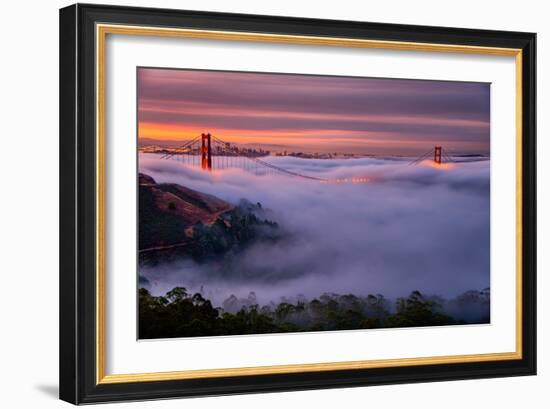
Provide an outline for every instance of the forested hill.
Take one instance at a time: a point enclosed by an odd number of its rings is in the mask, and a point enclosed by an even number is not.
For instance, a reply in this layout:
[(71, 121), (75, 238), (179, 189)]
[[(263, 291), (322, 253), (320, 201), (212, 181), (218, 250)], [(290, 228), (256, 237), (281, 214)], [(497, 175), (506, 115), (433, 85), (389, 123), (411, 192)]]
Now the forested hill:
[(278, 235), (276, 223), (266, 219), (266, 212), (259, 203), (255, 204), (243, 200), (236, 206), (214, 196), (171, 183), (158, 183), (151, 177), (145, 174), (139, 174), (139, 263), (156, 263), (166, 261), (172, 261), (186, 257), (190, 257), (199, 262), (214, 258), (221, 257), (230, 250), (237, 251), (256, 240), (275, 240)]
[(361, 329), (414, 327), (490, 323), (490, 289), (485, 289), (481, 291), (471, 290), (449, 300), (434, 296), (426, 296), (415, 290), (409, 296), (390, 301), (380, 294), (363, 296), (327, 293), (311, 300), (302, 299), (295, 302), (281, 302), (277, 304), (258, 305), (255, 295), (248, 297), (249, 303), (242, 305), (237, 311), (229, 305), (236, 300), (236, 296), (229, 297), (223, 308), (214, 308), (211, 302), (199, 293), (192, 294), (182, 287), (176, 287), (163, 296), (153, 296), (145, 287), (139, 290), (139, 339), (231, 335)]
[(143, 174), (139, 174), (139, 250), (155, 247), (166, 246), (181, 243), (186, 229), (198, 223), (209, 224), (215, 221), (219, 215), (232, 209), (230, 204), (218, 198), (176, 184), (168, 183), (159, 184), (150, 176)]

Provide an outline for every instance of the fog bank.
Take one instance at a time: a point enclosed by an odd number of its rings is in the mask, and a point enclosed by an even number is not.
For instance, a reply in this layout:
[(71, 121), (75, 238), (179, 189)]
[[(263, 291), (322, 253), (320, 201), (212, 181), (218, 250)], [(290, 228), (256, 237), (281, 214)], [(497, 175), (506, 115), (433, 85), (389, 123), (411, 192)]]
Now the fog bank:
[(274, 245), (258, 244), (247, 248), (232, 265), (230, 271), (221, 271), (213, 264), (198, 265), (189, 260), (152, 267), (142, 267), (140, 273), (149, 280), (151, 292), (159, 296), (175, 286), (182, 286), (191, 291), (200, 291), (216, 305), (221, 305), (228, 296), (247, 297), (252, 290), (259, 302), (265, 304), (286, 297), (315, 297), (325, 292), (362, 294), (379, 293), (389, 298), (405, 296), (414, 290), (450, 298), (469, 290), (489, 287), (489, 218), (490, 214), (489, 161), (454, 163), (442, 168), (435, 168), (428, 161), (416, 166), (408, 166), (407, 160), (369, 158), (322, 160), (287, 157), (267, 157), (266, 161), (289, 170), (331, 180), (354, 177), (370, 178), (371, 183), (357, 184), (323, 183), (281, 175), (256, 176), (241, 169), (205, 172), (197, 168), (190, 168), (175, 160), (162, 160), (158, 156), (140, 154), (140, 171), (153, 177), (158, 183), (171, 182), (214, 195), (233, 204), (244, 198), (272, 210), (274, 218), (290, 237)]

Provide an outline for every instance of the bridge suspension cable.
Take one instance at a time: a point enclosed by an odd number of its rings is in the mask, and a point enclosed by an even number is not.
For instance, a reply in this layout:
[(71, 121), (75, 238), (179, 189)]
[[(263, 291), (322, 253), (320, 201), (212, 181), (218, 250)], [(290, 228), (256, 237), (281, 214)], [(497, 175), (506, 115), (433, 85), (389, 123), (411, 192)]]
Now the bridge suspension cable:
[(413, 161), (409, 162), (409, 166), (412, 165), (417, 165), (423, 161), (433, 156), (433, 160), (436, 164), (440, 164), (444, 161), (453, 163), (456, 162), (452, 158), (448, 153), (448, 151), (444, 149), (440, 146), (435, 146), (434, 148), (426, 152), (418, 157)]
[[(324, 178), (292, 171), (268, 162), (258, 157), (263, 155), (265, 151), (248, 148), (240, 148), (236, 145), (227, 142), (213, 135), (204, 133), (162, 155), (160, 159), (170, 159), (178, 155), (188, 155), (192, 166), (199, 165), (206, 170), (218, 167), (224, 168), (241, 167), (248, 171), (264, 174), (274, 172), (295, 177), (322, 182), (354, 182), (358, 181), (361, 183), (371, 181), (368, 177), (333, 179)], [(443, 160), (447, 162), (455, 162), (449, 153), (440, 146), (434, 148), (427, 151), (412, 161), (408, 165), (416, 165), (432, 157), (435, 163), (441, 164)], [(185, 156), (181, 157), (185, 162)], [(196, 155), (197, 161), (193, 160)]]
[(178, 154), (183, 152), (181, 151), (189, 147), (200, 140), (200, 136), (197, 137), (176, 148), (175, 151), (167, 153), (162, 156), (161, 155), (161, 159), (169, 159)]
[(416, 165), (426, 159), (432, 155), (433, 151), (434, 150), (428, 150), (428, 151), (421, 155), (417, 158), (411, 162), (410, 161), (409, 166), (412, 165)]

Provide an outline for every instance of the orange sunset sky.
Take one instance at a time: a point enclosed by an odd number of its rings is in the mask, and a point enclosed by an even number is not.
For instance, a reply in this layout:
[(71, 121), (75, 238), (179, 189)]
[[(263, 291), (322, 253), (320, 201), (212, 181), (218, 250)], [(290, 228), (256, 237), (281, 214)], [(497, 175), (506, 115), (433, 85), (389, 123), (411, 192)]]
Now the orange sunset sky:
[(476, 83), (299, 75), (143, 68), (138, 68), (138, 136), (141, 145), (150, 144), (176, 145), (180, 142), (194, 138), (204, 132), (209, 132), (228, 142), (259, 147), (275, 151), (335, 152), (365, 154), (415, 154), (424, 152), (434, 145), (441, 145), (456, 152), (488, 154), (489, 150), (490, 132), (490, 84)]

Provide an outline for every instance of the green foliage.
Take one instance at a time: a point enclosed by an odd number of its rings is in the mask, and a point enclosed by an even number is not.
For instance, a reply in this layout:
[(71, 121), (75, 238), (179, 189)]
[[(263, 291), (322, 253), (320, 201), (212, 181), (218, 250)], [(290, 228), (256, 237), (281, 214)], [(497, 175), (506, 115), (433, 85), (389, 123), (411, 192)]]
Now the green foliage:
[(219, 217), (210, 225), (199, 223), (193, 226), (191, 237), (187, 239), (190, 256), (199, 263), (214, 259), (220, 259), (229, 253), (237, 254), (251, 244), (263, 241), (276, 241), (281, 235), (277, 223), (257, 216), (256, 212), (262, 212), (261, 204), (253, 205), (246, 202)]
[[(281, 238), (283, 233), (276, 222), (269, 220), (270, 211), (258, 203), (254, 204), (243, 199), (237, 206), (230, 208), (228, 202), (222, 207), (223, 202), (219, 199), (196, 192), (173, 184), (155, 184), (154, 180), (140, 173), (139, 198), (139, 249), (139, 261), (141, 265), (155, 265), (162, 262), (171, 262), (189, 258), (198, 263), (223, 260), (226, 256), (228, 260), (254, 243), (268, 241), (273, 242)], [(182, 201), (190, 205), (191, 210), (184, 206), (177, 206)], [(218, 208), (228, 209), (220, 213), (214, 211)], [(215, 212), (217, 217), (212, 219), (203, 215), (213, 215)], [(159, 194), (164, 194), (163, 199), (159, 204)], [(166, 199), (166, 194), (173, 199)]]
[(398, 298), (396, 302), (397, 313), (387, 318), (387, 327), (408, 327), (429, 326), (446, 325), (454, 323), (451, 317), (438, 312), (440, 305), (435, 301), (427, 299), (418, 291), (414, 291), (408, 298)]
[[(418, 290), (411, 293), (409, 297), (397, 299), (394, 313), (390, 312), (390, 303), (380, 294), (363, 297), (351, 295), (324, 294), (310, 301), (301, 300), (295, 303), (286, 301), (276, 305), (259, 306), (255, 301), (255, 297), (247, 299), (253, 302), (243, 306), (233, 314), (220, 308), (214, 308), (209, 300), (205, 299), (200, 293), (190, 294), (182, 287), (175, 287), (164, 296), (154, 297), (144, 288), (139, 289), (139, 337), (143, 339), (181, 337), (251, 334), (338, 330), (445, 325), (455, 323), (452, 318), (441, 313), (439, 304), (432, 299), (426, 299)], [(238, 301), (237, 297), (231, 296), (226, 304), (235, 306)]]

